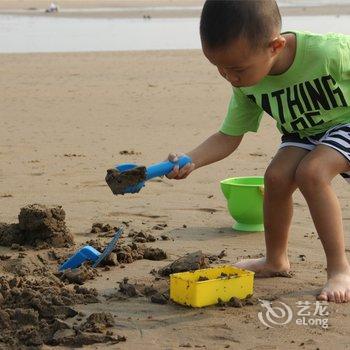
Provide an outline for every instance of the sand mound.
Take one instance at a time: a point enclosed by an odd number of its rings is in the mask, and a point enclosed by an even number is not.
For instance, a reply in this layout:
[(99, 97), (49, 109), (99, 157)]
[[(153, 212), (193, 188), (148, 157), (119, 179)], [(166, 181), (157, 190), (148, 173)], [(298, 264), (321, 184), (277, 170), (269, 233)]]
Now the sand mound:
[(14, 224), (0, 223), (0, 245), (6, 246), (10, 246), (14, 244), (27, 245), (43, 248), (46, 247), (66, 247), (74, 244), (73, 237), (67, 228), (65, 221), (65, 212), (61, 206), (48, 207), (40, 204), (31, 204), (21, 208), (18, 216), (19, 224)]
[(6, 344), (7, 348), (14, 348), (18, 349), (27, 346), (39, 346), (43, 344), (47, 344), (56, 345), (60, 343), (55, 332), (61, 331), (62, 327), (69, 329), (70, 327), (62, 321), (74, 317), (78, 314), (71, 306), (75, 304), (90, 303), (94, 303), (98, 302), (97, 294), (96, 290), (84, 288), (77, 286), (72, 289), (67, 289), (61, 281), (44, 279), (31, 280), (21, 277), (9, 278), (11, 277), (0, 277), (0, 349), (1, 343)]
[(51, 345), (63, 345), (71, 347), (79, 347), (90, 344), (106, 342), (116, 343), (127, 339), (120, 336), (115, 337), (111, 331), (105, 329), (114, 325), (113, 315), (109, 314), (91, 314), (86, 321), (72, 328), (65, 320), (78, 316), (78, 312), (72, 307), (76, 304), (98, 303), (97, 290), (76, 286), (72, 289), (65, 287), (63, 283), (57, 280), (51, 279), (31, 280), (19, 277), (12, 278), (0, 277), (0, 349), (18, 349), (37, 348), (44, 344)]

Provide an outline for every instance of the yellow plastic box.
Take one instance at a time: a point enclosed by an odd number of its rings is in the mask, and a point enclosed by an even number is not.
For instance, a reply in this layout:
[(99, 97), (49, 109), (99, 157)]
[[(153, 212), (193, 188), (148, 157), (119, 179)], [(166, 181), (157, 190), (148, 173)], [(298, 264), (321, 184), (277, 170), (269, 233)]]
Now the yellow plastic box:
[(233, 296), (242, 299), (253, 294), (254, 272), (244, 270), (231, 266), (226, 265), (211, 268), (172, 274), (170, 276), (170, 298), (175, 302), (184, 305), (195, 307), (200, 307), (217, 304), (219, 299), (225, 302), (229, 301)]

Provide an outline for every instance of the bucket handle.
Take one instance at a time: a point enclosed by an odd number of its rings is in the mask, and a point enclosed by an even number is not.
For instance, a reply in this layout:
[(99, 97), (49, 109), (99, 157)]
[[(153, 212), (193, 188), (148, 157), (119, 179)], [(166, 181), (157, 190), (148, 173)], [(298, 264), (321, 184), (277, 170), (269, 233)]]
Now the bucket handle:
[(265, 190), (264, 191), (264, 186), (260, 186), (258, 187), (259, 193), (261, 193), (262, 196), (264, 196)]

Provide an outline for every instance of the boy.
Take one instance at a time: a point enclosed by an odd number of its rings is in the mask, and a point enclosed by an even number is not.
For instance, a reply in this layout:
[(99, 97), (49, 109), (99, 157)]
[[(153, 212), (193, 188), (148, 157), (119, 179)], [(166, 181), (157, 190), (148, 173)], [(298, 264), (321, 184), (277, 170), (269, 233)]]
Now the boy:
[[(324, 248), (327, 260), (327, 282), (318, 297), (319, 301), (350, 302), (350, 266), (345, 253), (344, 237), (340, 205), (331, 185), (332, 178), (340, 174), (349, 181), (350, 175), (350, 37), (339, 34), (318, 35), (300, 32), (281, 32), (281, 17), (275, 0), (207, 0), (202, 11), (200, 26), (202, 49), (208, 60), (217, 67), (219, 72), (234, 88), (227, 115), (219, 131), (188, 153), (193, 162), (180, 170), (175, 166), (168, 178), (183, 179), (193, 170), (225, 158), (237, 148), (246, 132), (257, 130), (264, 110), (275, 119), (278, 128), (282, 134), (282, 144), (266, 171), (265, 180), (264, 213), (266, 258), (239, 261), (236, 266), (254, 271), (257, 276), (270, 277), (290, 270), (287, 252), (287, 243), (293, 208), (292, 194), (298, 187), (307, 201), (316, 228)], [(171, 153), (168, 158), (175, 162), (178, 154)]]

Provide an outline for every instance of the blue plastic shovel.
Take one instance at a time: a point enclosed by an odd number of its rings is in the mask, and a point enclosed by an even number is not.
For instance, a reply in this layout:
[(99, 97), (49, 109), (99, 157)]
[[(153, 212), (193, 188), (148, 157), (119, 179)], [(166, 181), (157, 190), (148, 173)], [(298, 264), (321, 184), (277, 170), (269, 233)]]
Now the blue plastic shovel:
[(124, 227), (122, 225), (116, 232), (114, 236), (102, 253), (101, 253), (90, 245), (85, 246), (78, 251), (60, 266), (59, 271), (63, 271), (67, 269), (73, 269), (78, 267), (82, 264), (87, 261), (93, 261), (94, 263), (91, 267), (95, 268), (114, 250), (115, 246), (123, 231)]
[(166, 161), (154, 164), (147, 167), (137, 165), (133, 163), (125, 163), (117, 165), (114, 169), (107, 170), (106, 181), (114, 194), (138, 193), (145, 185), (145, 182), (153, 178), (166, 175), (170, 173), (177, 164), (181, 168), (187, 164), (192, 162), (192, 160), (187, 154), (179, 157), (178, 162), (174, 162)]

